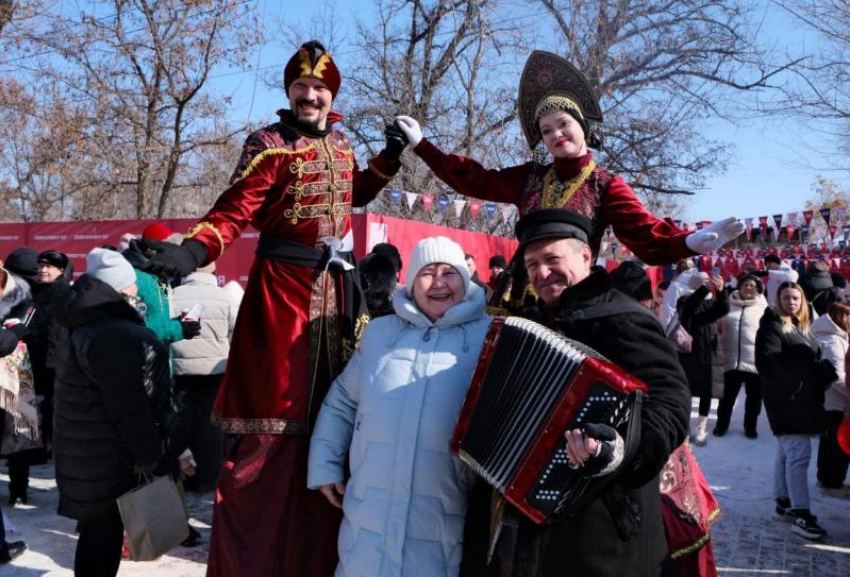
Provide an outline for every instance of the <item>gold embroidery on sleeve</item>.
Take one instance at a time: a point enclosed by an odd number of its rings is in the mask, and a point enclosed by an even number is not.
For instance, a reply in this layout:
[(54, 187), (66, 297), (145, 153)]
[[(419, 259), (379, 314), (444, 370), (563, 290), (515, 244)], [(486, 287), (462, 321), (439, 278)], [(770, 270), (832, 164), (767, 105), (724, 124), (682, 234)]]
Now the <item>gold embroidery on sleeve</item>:
[(209, 229), (215, 234), (220, 244), (220, 248), (219, 257), (225, 251), (225, 244), (223, 236), (216, 226), (207, 221), (201, 221), (191, 228), (185, 235), (186, 238), (194, 238), (198, 233), (204, 229)]

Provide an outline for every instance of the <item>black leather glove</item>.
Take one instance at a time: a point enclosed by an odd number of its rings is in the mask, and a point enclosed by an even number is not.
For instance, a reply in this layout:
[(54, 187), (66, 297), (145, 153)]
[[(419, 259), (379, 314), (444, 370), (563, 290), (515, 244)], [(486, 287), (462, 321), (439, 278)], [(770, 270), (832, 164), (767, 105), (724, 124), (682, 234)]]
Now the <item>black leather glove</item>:
[(158, 241), (146, 241), (147, 244), (157, 252), (146, 264), (144, 271), (164, 278), (175, 278), (187, 276), (205, 263), (207, 258), (206, 249), (202, 242), (192, 239), (185, 239), (181, 245), (174, 245), (170, 243)]
[(200, 321), (196, 320), (181, 320), (181, 325), (183, 337), (185, 339), (191, 339), (199, 335), (201, 331), (201, 325)]
[[(623, 442), (614, 428), (604, 424), (589, 424), (584, 427), (585, 435), (595, 439), (601, 443), (601, 448), (598, 454), (587, 459), (582, 468), (582, 471), (585, 475), (592, 476), (598, 475), (607, 469), (617, 461), (616, 466), (623, 458)], [(617, 448), (619, 443), (619, 452)]]
[(0, 329), (0, 358), (8, 355), (14, 352), (20, 340), (14, 330), (6, 329)]
[(399, 159), (409, 142), (406, 136), (396, 123), (387, 126), (385, 130), (386, 146), (383, 152), (386, 157), (390, 160), (395, 161)]

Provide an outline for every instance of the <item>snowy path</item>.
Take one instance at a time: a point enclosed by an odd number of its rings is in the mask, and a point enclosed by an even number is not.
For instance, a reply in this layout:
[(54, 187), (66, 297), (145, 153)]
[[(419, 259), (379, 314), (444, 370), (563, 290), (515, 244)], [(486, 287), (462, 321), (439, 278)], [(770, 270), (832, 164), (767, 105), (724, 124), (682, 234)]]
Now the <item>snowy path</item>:
[[(792, 534), (788, 524), (773, 520), (772, 472), (776, 443), (768, 428), (766, 417), (762, 414), (758, 440), (749, 440), (743, 436), (741, 395), (729, 432), (722, 438), (710, 437), (707, 446), (693, 449), (722, 506), (723, 516), (715, 528), (714, 537), (720, 577), (762, 577), (766, 575), (782, 575), (792, 577), (850, 577), (850, 501), (824, 496), (815, 485), (814, 461), (810, 469), (813, 511), (830, 534), (824, 543), (812, 543)], [(0, 567), (0, 577), (69, 576), (73, 574), (73, 558), (76, 541), (73, 522), (56, 515), (57, 492), (50, 467), (35, 467), (29, 505), (10, 510), (5, 504), (8, 478), (4, 467), (0, 467), (0, 498), (4, 500), (3, 512), (18, 529), (6, 537), (11, 540), (24, 538), (30, 549), (11, 566)], [(204, 576), (212, 505), (212, 494), (203, 496), (189, 496), (194, 525), (201, 530), (205, 544), (192, 549), (178, 548), (157, 562), (145, 563), (122, 562), (119, 576), (198, 577)]]

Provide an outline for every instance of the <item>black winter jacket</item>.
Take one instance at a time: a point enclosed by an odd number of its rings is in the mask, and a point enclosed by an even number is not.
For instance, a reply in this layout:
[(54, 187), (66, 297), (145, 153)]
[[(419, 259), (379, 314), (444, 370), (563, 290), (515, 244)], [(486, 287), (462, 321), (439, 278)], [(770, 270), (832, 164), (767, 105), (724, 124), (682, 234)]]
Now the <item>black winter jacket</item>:
[(813, 274), (809, 274), (802, 277), (799, 284), (803, 290), (807, 300), (811, 304), (818, 316), (822, 316), (828, 312), (829, 305), (835, 302), (841, 302), (843, 299), (843, 289), (835, 287), (829, 272), (823, 271), (819, 271)]
[(835, 369), (829, 361), (821, 358), (821, 352), (817, 340), (811, 331), (804, 333), (795, 327), (789, 331), (784, 331), (779, 315), (771, 308), (767, 308), (760, 322), (755, 344), (756, 364), (760, 377), (764, 403), (771, 429), (775, 435), (796, 434), (819, 434), (825, 432), (824, 393), (838, 377)]
[[(676, 356), (660, 325), (649, 312), (620, 313), (601, 318), (579, 319), (576, 312), (598, 305), (640, 306), (633, 299), (613, 289), (609, 274), (595, 268), (589, 277), (563, 292), (559, 310), (541, 307), (546, 324), (565, 335), (591, 347), (646, 383), (650, 389), (643, 407), (639, 447), (636, 456), (601, 495), (572, 517), (560, 520), (549, 526), (539, 527), (521, 518), (513, 572), (513, 577), (616, 576), (654, 577), (661, 574), (667, 553), (658, 477), (671, 452), (683, 442), (687, 434), (690, 410), (690, 396), (684, 375)], [(499, 575), (495, 563), (485, 566), (489, 518), (488, 501), (478, 488), (468, 511), (461, 576)]]
[(57, 482), (60, 493), (59, 514), (79, 520), (91, 519), (98, 516), (122, 494), (136, 486), (140, 480), (133, 467), (151, 470), (161, 461), (165, 450), (162, 441), (172, 420), (173, 411), (167, 350), (144, 325), (134, 309), (111, 286), (84, 274), (72, 288), (71, 299), (59, 314), (59, 321), (67, 330), (57, 349), (54, 430), (54, 452)]
[(714, 376), (721, 372), (719, 336), (716, 322), (729, 312), (728, 296), (725, 291), (718, 291), (714, 298), (707, 300), (709, 289), (703, 285), (685, 298), (681, 308), (680, 323), (693, 338), (691, 353), (679, 353), (679, 359), (687, 377), (692, 395), (699, 396), (704, 392), (711, 389)]

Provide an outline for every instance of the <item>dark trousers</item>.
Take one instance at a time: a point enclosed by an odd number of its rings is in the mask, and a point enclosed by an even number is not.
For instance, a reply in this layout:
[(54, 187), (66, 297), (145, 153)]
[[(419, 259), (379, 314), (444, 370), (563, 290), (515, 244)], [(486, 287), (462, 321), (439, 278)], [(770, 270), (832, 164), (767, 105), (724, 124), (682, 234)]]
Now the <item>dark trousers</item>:
[(846, 477), (850, 463), (850, 458), (840, 447), (837, 440), (837, 431), (844, 417), (843, 411), (826, 411), (827, 434), (821, 435), (817, 458), (817, 478), (824, 488), (841, 488)]
[(717, 411), (717, 428), (725, 431), (729, 428), (734, 405), (742, 385), (744, 384), (746, 396), (744, 418), (744, 429), (748, 432), (756, 432), (758, 419), (762, 404), (762, 398), (760, 378), (758, 374), (734, 370), (724, 372), (724, 389), (723, 396), (719, 403)]
[(117, 504), (112, 504), (104, 513), (94, 518), (84, 521), (80, 521), (78, 525), (79, 535), (74, 564), (74, 571), (75, 577), (113, 577), (117, 575), (122, 555), (123, 535), (124, 529)]
[(8, 457), (8, 470), (10, 479), (9, 486), (10, 498), (17, 498), (26, 499), (29, 485), (30, 464), (31, 460), (28, 450), (13, 454)]
[(224, 439), (222, 431), (211, 423), (213, 405), (224, 374), (216, 375), (175, 375), (175, 385), (180, 394), (181, 401), (180, 416), (188, 432), (190, 448), (198, 465), (194, 476), (183, 480), (187, 491), (205, 492), (214, 490), (222, 464)]

